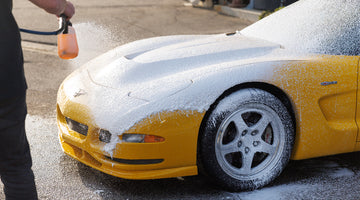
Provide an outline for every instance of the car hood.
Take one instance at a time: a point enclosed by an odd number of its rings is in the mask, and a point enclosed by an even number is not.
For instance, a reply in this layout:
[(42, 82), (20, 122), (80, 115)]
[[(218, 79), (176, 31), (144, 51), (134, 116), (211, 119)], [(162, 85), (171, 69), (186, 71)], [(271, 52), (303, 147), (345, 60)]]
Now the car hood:
[(220, 64), (247, 59), (251, 59), (268, 55), (275, 49), (279, 49), (280, 45), (257, 39), (246, 37), (238, 33), (230, 34), (186, 36), (172, 36), (152, 38), (135, 42), (119, 47), (88, 63), (86, 67), (92, 80), (97, 84), (107, 87), (114, 88), (123, 88), (127, 85), (136, 84), (140, 82), (145, 82), (162, 78), (187, 71), (207, 66)]

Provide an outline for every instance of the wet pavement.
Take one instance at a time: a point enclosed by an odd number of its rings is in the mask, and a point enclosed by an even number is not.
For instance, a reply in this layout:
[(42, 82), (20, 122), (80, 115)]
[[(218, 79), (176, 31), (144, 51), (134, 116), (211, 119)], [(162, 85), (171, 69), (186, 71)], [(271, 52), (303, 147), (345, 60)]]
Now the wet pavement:
[[(63, 154), (58, 143), (57, 130), (54, 117), (46, 117), (31, 115), (27, 116), (27, 130), (32, 152), (34, 163), (33, 169), (35, 174), (40, 199), (162, 199), (219, 199), (223, 200), (286, 199), (360, 199), (360, 188), (359, 184), (360, 176), (360, 153), (354, 153), (300, 161), (291, 161), (281, 176), (270, 185), (260, 190), (249, 192), (229, 193), (214, 186), (203, 177), (197, 176), (156, 180), (139, 181), (122, 179), (105, 174), (86, 166)], [(1, 200), (4, 194), (0, 193)]]
[[(272, 184), (260, 190), (250, 192), (230, 193), (222, 190), (214, 186), (203, 177), (198, 176), (157, 180), (137, 181), (120, 179), (100, 172), (86, 166), (65, 155), (62, 151), (58, 142), (55, 114), (57, 90), (63, 79), (80, 65), (89, 59), (114, 47), (135, 40), (155, 36), (181, 34), (204, 34), (230, 32), (245, 27), (248, 22), (243, 22), (237, 18), (224, 16), (210, 10), (184, 7), (182, 0), (171, 0), (149, 1), (145, 0), (135, 1), (126, 0), (122, 1), (112, 0), (107, 1), (87, 0), (76, 0), (78, 10), (73, 22), (78, 28), (79, 43), (86, 47), (80, 56), (79, 61), (64, 61), (50, 53), (46, 53), (29, 48), (25, 48), (25, 70), (29, 87), (27, 100), (29, 110), (26, 129), (31, 148), (34, 163), (33, 168), (35, 175), (40, 199), (212, 199), (353, 199), (360, 199), (360, 153), (354, 153), (300, 161), (292, 161), (281, 176)], [(53, 18), (30, 5), (28, 1), (14, 0), (14, 12), (19, 24), (24, 28), (37, 27), (41, 30), (55, 28)], [(54, 38), (48, 38), (23, 35), (24, 40), (52, 46), (55, 42)], [(4, 194), (0, 191), (0, 199), (4, 199)]]

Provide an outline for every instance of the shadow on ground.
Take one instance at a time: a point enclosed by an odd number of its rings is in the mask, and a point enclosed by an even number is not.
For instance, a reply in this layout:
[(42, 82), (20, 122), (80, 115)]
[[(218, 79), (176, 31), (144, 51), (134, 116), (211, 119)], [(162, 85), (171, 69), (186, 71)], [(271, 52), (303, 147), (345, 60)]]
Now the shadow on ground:
[(195, 176), (179, 178), (175, 178), (152, 180), (129, 180), (123, 179), (106, 174), (85, 165), (65, 155), (61, 157), (62, 173), (74, 173), (73, 169), (68, 168), (68, 166), (77, 166), (78, 168), (77, 172), (80, 176), (84, 185), (95, 193), (102, 197), (102, 199), (152, 199), (156, 197), (156, 199), (210, 199), (222, 199), (231, 199), (231, 194), (223, 191), (212, 184), (204, 176)]

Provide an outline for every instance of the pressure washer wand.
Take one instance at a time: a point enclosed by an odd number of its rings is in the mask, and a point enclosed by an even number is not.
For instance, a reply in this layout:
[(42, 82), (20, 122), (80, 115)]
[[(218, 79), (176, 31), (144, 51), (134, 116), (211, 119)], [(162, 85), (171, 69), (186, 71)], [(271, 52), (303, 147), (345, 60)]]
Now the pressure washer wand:
[(36, 31), (32, 30), (24, 29), (20, 28), (19, 30), (26, 33), (40, 35), (57, 35), (57, 39), (58, 53), (59, 57), (63, 59), (71, 59), (77, 57), (79, 51), (76, 37), (75, 30), (72, 26), (71, 22), (65, 18), (68, 18), (64, 15), (61, 15), (60, 18), (59, 25), (59, 29), (55, 31), (51, 32)]

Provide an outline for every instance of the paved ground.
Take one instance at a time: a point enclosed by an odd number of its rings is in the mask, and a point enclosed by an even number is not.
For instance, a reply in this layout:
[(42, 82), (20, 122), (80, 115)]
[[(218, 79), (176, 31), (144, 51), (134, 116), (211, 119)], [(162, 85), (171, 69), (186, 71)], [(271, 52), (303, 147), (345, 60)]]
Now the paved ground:
[[(198, 176), (181, 179), (171, 179), (144, 181), (135, 181), (119, 179), (94, 170), (66, 156), (62, 152), (58, 143), (55, 119), (56, 92), (62, 80), (78, 66), (97, 55), (114, 47), (134, 40), (156, 36), (179, 34), (205, 34), (229, 32), (245, 27), (249, 23), (236, 18), (220, 15), (210, 10), (184, 7), (182, 0), (160, 0), (156, 1), (142, 0), (108, 0), (104, 1), (92, 0), (76, 0), (77, 13), (73, 20), (78, 34), (80, 49), (79, 58), (74, 61), (64, 61), (55, 56), (55, 49), (53, 45), (57, 42), (54, 37), (42, 37), (27, 35), (23, 35), (23, 39), (31, 43), (24, 43), (25, 63), (25, 69), (29, 87), (28, 94), (28, 100), (29, 114), (27, 120), (27, 129), (32, 151), (34, 163), (34, 170), (40, 199), (360, 199), (360, 154), (356, 153), (303, 161), (291, 162), (283, 174), (270, 186), (258, 191), (239, 193), (228, 193), (214, 187), (203, 178)], [(58, 28), (56, 19), (31, 5), (28, 1), (14, 0), (14, 13), (20, 26), (24, 28), (35, 28), (39, 30), (50, 30)], [(0, 199), (4, 199), (4, 195), (0, 191)], [(37, 47), (33, 42), (40, 43)]]

